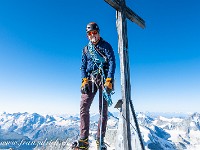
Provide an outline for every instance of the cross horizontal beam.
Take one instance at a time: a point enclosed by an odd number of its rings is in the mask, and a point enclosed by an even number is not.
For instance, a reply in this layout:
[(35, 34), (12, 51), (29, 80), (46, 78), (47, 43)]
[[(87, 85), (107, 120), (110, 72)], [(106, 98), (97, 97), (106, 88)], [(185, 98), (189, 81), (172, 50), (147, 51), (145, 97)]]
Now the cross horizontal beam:
[[(145, 28), (145, 21), (139, 16), (128, 7), (126, 5), (125, 11), (126, 17), (133, 22), (134, 22), (142, 28)], [(118, 11), (121, 11), (121, 6), (119, 4), (118, 0), (103, 0), (106, 2), (111, 6)]]

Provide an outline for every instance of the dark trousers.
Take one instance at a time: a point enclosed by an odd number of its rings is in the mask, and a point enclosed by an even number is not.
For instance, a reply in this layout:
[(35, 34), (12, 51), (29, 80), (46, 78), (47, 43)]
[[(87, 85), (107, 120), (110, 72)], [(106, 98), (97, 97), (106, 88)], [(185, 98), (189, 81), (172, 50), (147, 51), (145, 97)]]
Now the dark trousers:
[[(80, 137), (83, 138), (87, 138), (89, 135), (90, 116), (90, 107), (97, 92), (99, 89), (99, 110), (100, 116), (98, 124), (97, 137), (98, 139), (100, 136), (101, 116), (102, 115), (103, 115), (102, 118), (102, 137), (105, 137), (106, 128), (107, 124), (107, 120), (108, 108), (107, 101), (103, 98), (102, 93), (102, 89), (101, 76), (98, 76), (95, 80), (95, 85), (90, 79), (89, 82), (89, 89), (90, 89), (88, 94), (83, 94), (81, 95), (80, 110)], [(102, 99), (103, 101), (103, 114), (101, 114), (102, 106)]]

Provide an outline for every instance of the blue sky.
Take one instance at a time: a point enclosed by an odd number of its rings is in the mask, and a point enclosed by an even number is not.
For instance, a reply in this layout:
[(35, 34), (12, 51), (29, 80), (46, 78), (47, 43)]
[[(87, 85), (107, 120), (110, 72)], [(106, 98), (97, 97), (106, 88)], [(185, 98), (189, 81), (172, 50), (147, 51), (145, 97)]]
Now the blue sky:
[[(115, 10), (102, 0), (69, 1), (63, 0), (1, 0), (0, 3), (0, 104), (0, 111), (13, 112), (63, 113), (79, 113), (80, 91), (81, 78), (80, 74), (81, 52), (82, 48), (88, 43), (85, 32), (85, 28), (88, 22), (94, 21), (99, 24), (101, 36), (111, 44), (115, 52), (117, 64), (116, 73), (116, 89), (113, 98), (114, 105), (121, 96), (119, 57), (117, 47), (117, 38)], [(150, 1), (144, 0), (127, 0), (126, 4), (146, 21), (146, 28), (142, 29), (135, 24), (127, 20), (131, 77), (131, 95), (136, 111), (192, 112), (199, 111), (200, 99), (200, 42), (200, 12), (199, 8), (200, 2), (197, 0), (174, 0), (162, 1), (154, 0)], [(91, 112), (97, 112), (98, 100), (96, 96), (92, 105)], [(113, 104), (109, 111), (116, 111)]]

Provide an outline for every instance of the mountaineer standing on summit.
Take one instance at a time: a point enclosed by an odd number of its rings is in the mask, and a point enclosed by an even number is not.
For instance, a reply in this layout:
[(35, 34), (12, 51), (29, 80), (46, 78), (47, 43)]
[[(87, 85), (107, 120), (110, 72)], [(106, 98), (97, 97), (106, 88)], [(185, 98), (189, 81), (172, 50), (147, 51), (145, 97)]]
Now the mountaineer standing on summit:
[(108, 110), (108, 106), (111, 103), (105, 98), (104, 94), (110, 94), (113, 90), (114, 76), (116, 65), (114, 52), (112, 46), (107, 42), (100, 36), (100, 31), (99, 26), (94, 22), (90, 22), (92, 23), (87, 24), (86, 29), (87, 36), (89, 40), (88, 45), (83, 49), (82, 54), (81, 74), (82, 74), (81, 96), (80, 109), (80, 138), (78, 142), (78, 147), (83, 150), (88, 149), (89, 145), (88, 139), (89, 135), (90, 113), (89, 113), (92, 102), (98, 90), (99, 90), (99, 110), (100, 116), (98, 124), (97, 137), (97, 148), (101, 147), (102, 150), (107, 149), (104, 140), (106, 130), (108, 115), (107, 117)]

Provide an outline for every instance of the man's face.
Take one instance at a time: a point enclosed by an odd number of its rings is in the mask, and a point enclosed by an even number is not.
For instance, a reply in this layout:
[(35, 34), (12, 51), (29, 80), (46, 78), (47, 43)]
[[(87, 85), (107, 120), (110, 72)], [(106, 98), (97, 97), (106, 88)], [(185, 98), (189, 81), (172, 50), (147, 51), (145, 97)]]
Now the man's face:
[(98, 42), (100, 38), (100, 34), (95, 30), (91, 31), (90, 30), (87, 34), (89, 40), (94, 44), (98, 43)]

